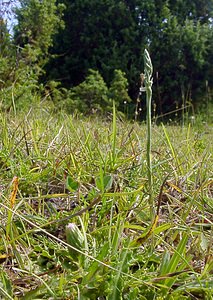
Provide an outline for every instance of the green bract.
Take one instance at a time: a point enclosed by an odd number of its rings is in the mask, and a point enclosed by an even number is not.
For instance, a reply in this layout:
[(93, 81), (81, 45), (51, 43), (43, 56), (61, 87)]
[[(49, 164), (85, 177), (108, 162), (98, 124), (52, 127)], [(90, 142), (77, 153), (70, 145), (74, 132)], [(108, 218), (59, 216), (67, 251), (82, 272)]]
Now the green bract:
[(79, 252), (75, 250), (79, 250), (83, 251), (84, 247), (84, 239), (83, 235), (76, 224), (72, 223), (69, 223), (66, 227), (66, 237), (67, 243), (72, 247), (69, 247), (69, 252), (70, 254), (73, 258), (77, 256), (75, 255), (79, 255)]
[(144, 55), (144, 65), (145, 75), (145, 79), (146, 81), (150, 81), (151, 79), (152, 74), (153, 72), (153, 68), (150, 56), (148, 51), (145, 48)]

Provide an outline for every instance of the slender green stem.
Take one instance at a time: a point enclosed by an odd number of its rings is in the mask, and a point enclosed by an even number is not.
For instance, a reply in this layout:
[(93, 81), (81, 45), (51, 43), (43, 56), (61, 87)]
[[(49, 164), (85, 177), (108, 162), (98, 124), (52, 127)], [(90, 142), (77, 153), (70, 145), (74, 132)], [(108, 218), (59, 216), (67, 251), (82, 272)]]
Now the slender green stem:
[(151, 60), (148, 52), (145, 48), (144, 55), (144, 79), (146, 90), (146, 95), (147, 115), (147, 164), (148, 174), (149, 194), (149, 199), (150, 211), (151, 219), (154, 219), (154, 211), (153, 190), (153, 176), (152, 171), (151, 150), (151, 109), (152, 89), (152, 75), (153, 69)]
[(115, 102), (113, 102), (113, 125), (112, 140), (112, 156), (113, 168), (115, 167), (116, 159), (116, 136), (117, 132), (116, 121), (116, 113)]

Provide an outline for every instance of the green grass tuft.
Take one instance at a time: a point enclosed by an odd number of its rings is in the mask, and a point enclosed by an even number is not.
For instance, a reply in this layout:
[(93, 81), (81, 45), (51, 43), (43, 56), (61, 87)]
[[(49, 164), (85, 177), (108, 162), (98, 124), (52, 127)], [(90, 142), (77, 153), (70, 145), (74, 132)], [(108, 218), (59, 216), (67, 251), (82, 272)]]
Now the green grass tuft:
[[(0, 167), (1, 171), (0, 192), (0, 214), (1, 218), (0, 233), (0, 298), (5, 299), (190, 299), (196, 298), (211, 299), (213, 286), (212, 275), (212, 188), (213, 184), (212, 175), (212, 127), (206, 124), (181, 127), (173, 125), (163, 127), (152, 125), (152, 146), (151, 150), (153, 183), (152, 190), (154, 208), (157, 213), (159, 202), (159, 218), (157, 226), (152, 228), (153, 236), (146, 235), (152, 223), (149, 204), (150, 189), (148, 176), (146, 138), (147, 130), (145, 125), (117, 119), (115, 108), (112, 115), (105, 121), (98, 118), (80, 118), (64, 115), (51, 115), (41, 109), (32, 110), (26, 116), (1, 114), (0, 121)], [(65, 228), (68, 223), (75, 223), (83, 235), (85, 243), (82, 249), (75, 249), (79, 254), (77, 259), (73, 259), (69, 252), (70, 245), (66, 242)], [(16, 175), (18, 179), (18, 190), (15, 198), (11, 197), (15, 187), (13, 179)], [(142, 236), (142, 243), (133, 243)]]

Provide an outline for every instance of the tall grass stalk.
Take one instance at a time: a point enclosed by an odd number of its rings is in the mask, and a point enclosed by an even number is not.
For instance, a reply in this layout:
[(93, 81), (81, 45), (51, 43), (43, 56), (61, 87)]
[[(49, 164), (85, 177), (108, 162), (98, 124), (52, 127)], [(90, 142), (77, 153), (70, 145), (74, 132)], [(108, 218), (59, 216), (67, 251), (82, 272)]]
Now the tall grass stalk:
[(148, 172), (149, 198), (150, 212), (151, 218), (153, 221), (154, 217), (154, 211), (153, 190), (153, 176), (152, 171), (151, 150), (151, 109), (152, 89), (152, 82), (153, 84), (152, 75), (153, 69), (151, 59), (148, 51), (145, 48), (144, 55), (144, 79), (146, 91), (146, 96), (147, 116), (146, 114), (147, 122), (147, 166)]

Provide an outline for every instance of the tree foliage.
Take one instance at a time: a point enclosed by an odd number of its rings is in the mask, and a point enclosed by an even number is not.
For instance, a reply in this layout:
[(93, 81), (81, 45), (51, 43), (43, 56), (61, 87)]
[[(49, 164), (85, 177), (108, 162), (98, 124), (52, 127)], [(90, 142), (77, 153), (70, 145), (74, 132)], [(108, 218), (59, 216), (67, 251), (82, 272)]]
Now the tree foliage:
[[(96, 106), (100, 108), (104, 102), (107, 108), (111, 98), (115, 100), (118, 108), (122, 110), (122, 101), (137, 100), (140, 83), (140, 73), (144, 69), (142, 55), (145, 48), (149, 48), (154, 68), (153, 100), (157, 108), (157, 113), (162, 114), (173, 109), (178, 106), (185, 105), (187, 101), (198, 103), (205, 93), (207, 83), (212, 88), (211, 70), (212, 50), (212, 24), (213, 0), (196, 1), (184, 0), (168, 0), (164, 1), (154, 0), (147, 1), (135, 0), (109, 0), (105, 1), (93, 0), (42, 0), (20, 0), (20, 7), (16, 8), (17, 25), (14, 29), (14, 42), (18, 47), (20, 64), (30, 67), (37, 80), (44, 83), (48, 81), (61, 83), (56, 85), (70, 90), (74, 103), (81, 103), (80, 110)], [(98, 91), (95, 87), (95, 80), (101, 87)], [(89, 96), (91, 91), (89, 86), (93, 86), (93, 96)], [(113, 82), (114, 76), (118, 76), (115, 81), (117, 86)], [(103, 92), (102, 98), (98, 99), (98, 95)], [(127, 82), (122, 77), (125, 72)], [(106, 94), (108, 99), (104, 99)], [(128, 95), (126, 91), (128, 87)]]
[(18, 23), (14, 29), (15, 33), (14, 34), (15, 43), (21, 47), (27, 52), (29, 51), (28, 57), (33, 60), (32, 62), (40, 60), (48, 55), (48, 50), (52, 45), (52, 41), (53, 35), (57, 33), (59, 27), (64, 25), (61, 20), (61, 16), (63, 8), (63, 5), (56, 6), (56, 0), (45, 0), (41, 1), (37, 0), (21, 0), (20, 3), (21, 7), (16, 9), (16, 15)]
[(98, 69), (108, 85), (112, 81), (114, 69), (119, 69), (126, 73), (129, 84), (129, 94), (134, 100), (137, 96), (139, 85), (139, 74), (143, 69), (142, 54), (145, 47), (149, 47), (154, 67), (154, 100), (157, 105), (158, 114), (174, 108), (175, 103), (181, 104), (184, 98), (191, 98), (195, 103), (205, 91), (205, 85), (210, 67), (209, 63), (211, 32), (212, 0), (194, 1), (179, 1), (175, 0), (161, 1), (154, 0), (146, 1), (131, 0), (127, 1), (117, 1), (113, 0), (103, 1), (94, 0), (90, 1), (64, 1), (66, 8), (64, 15), (64, 22), (66, 26), (55, 37), (51, 53), (58, 54), (49, 65), (47, 70), (50, 78), (61, 80), (64, 86), (69, 87), (73, 85), (77, 85), (84, 80), (89, 68)]
[[(47, 62), (49, 57), (48, 51), (52, 43), (53, 36), (62, 25), (61, 16), (63, 5), (57, 6), (56, 4), (56, 0), (45, 0), (41, 1), (37, 0), (19, 0), (19, 6), (14, 10), (17, 18), (17, 24), (14, 28), (13, 42), (9, 35), (5, 33), (4, 42), (1, 47), (0, 60), (1, 64), (0, 69), (3, 84), (1, 90), (2, 99), (8, 109), (10, 108), (13, 101), (13, 107), (18, 106), (22, 107), (32, 102), (32, 95), (40, 88), (39, 78), (45, 73), (44, 66)], [(4, 65), (2, 62), (4, 59)]]
[(131, 100), (128, 94), (128, 81), (126, 77), (125, 73), (120, 70), (115, 69), (114, 73), (114, 77), (111, 83), (109, 90), (109, 98), (113, 100), (119, 110), (123, 111), (126, 104), (131, 102)]
[(97, 70), (89, 69), (88, 75), (83, 82), (76, 86), (68, 90), (67, 93), (63, 94), (63, 101), (60, 101), (59, 106), (63, 106), (68, 112), (72, 112), (76, 110), (81, 112), (85, 114), (92, 114), (97, 112), (101, 114), (105, 114), (112, 111), (113, 103), (114, 102), (119, 111), (123, 112), (125, 104), (131, 102), (131, 100), (128, 94), (128, 82), (126, 78), (124, 73), (120, 70), (115, 70), (113, 80), (108, 88), (102, 76)]
[(11, 66), (11, 57), (10, 55), (12, 51), (12, 44), (10, 40), (9, 33), (5, 22), (3, 18), (0, 18), (0, 79), (1, 79), (0, 83), (0, 87), (2, 87), (7, 80), (9, 79), (11, 71), (12, 71)]
[(101, 112), (105, 109), (107, 110), (109, 104), (108, 103), (108, 99), (107, 95), (108, 93), (108, 89), (102, 77), (99, 72), (91, 69), (89, 69), (89, 73), (85, 80), (77, 86), (72, 89), (72, 98), (75, 102), (78, 109), (83, 112), (87, 113), (91, 113), (95, 110), (97, 110)]

